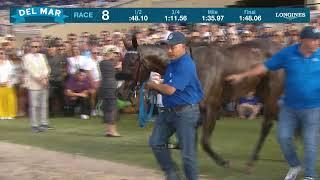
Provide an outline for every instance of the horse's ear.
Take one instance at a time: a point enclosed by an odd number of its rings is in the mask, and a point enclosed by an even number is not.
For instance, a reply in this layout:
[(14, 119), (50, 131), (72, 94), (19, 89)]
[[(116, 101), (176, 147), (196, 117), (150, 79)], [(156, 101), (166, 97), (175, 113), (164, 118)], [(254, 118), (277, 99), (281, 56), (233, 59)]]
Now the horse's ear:
[(136, 34), (133, 34), (132, 37), (132, 45), (135, 50), (137, 50), (138, 46), (138, 42), (137, 39)]

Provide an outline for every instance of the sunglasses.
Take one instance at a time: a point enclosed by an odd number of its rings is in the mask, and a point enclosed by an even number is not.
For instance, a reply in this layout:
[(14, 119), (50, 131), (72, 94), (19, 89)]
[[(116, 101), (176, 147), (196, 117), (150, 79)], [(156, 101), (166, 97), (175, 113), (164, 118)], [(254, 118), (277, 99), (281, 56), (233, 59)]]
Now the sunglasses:
[(99, 54), (99, 52), (92, 52), (92, 54)]
[(32, 48), (40, 48), (40, 46), (32, 46)]

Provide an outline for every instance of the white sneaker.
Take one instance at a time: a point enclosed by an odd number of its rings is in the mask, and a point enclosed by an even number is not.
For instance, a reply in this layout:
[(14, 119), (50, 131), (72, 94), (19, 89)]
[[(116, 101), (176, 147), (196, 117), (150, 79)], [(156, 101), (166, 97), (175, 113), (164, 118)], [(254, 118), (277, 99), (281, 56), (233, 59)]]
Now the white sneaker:
[(304, 179), (302, 180), (315, 180), (315, 178), (311, 177), (304, 177)]
[(296, 178), (299, 174), (302, 169), (301, 166), (297, 166), (295, 167), (291, 167), (288, 172), (284, 180), (295, 180)]
[(80, 117), (81, 119), (85, 120), (89, 119), (89, 116), (84, 114), (81, 114)]
[(96, 110), (92, 110), (91, 112), (91, 116), (97, 116)]

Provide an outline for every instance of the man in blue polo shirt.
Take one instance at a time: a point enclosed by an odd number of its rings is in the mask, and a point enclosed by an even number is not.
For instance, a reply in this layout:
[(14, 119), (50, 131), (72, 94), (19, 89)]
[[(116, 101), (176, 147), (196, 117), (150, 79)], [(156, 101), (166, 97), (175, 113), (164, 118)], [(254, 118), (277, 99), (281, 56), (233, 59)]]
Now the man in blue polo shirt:
[(203, 90), (197, 75), (196, 67), (191, 57), (186, 52), (186, 38), (181, 32), (173, 32), (168, 36), (167, 43), (169, 47), (168, 50), (168, 55), (171, 60), (166, 70), (164, 77), (164, 82), (161, 84), (151, 81), (147, 82), (147, 87), (159, 91), (163, 96), (162, 102), (164, 106), (163, 110), (159, 115), (154, 125), (154, 129), (150, 138), (149, 143), (153, 151), (155, 156), (166, 175), (167, 180), (177, 180), (179, 178), (175, 164), (172, 159), (169, 150), (166, 146), (170, 137), (175, 133), (176, 133), (182, 153), (181, 152), (184, 165), (184, 172), (188, 180), (194, 180), (198, 179), (197, 160), (196, 151), (197, 147), (196, 142), (197, 127), (199, 123), (200, 114), (199, 109), (199, 103), (203, 97)]
[(241, 81), (246, 77), (251, 77), (261, 75), (270, 70), (284, 69), (285, 73), (285, 87), (284, 91), (283, 102), (280, 108), (279, 117), (277, 137), (282, 151), (286, 160), (291, 167), (284, 180), (295, 180), (301, 170), (301, 164), (297, 156), (293, 142), (295, 130), (300, 127), (303, 129), (304, 153), (304, 180), (314, 180), (316, 177), (316, 170), (317, 148), (319, 139), (320, 127), (320, 83), (319, 79), (320, 73), (320, 50), (319, 46), (320, 38), (320, 33), (318, 29), (308, 26), (301, 31), (300, 37), (301, 42), (283, 49), (263, 64), (258, 65), (249, 71), (238, 74), (228, 76), (226, 80), (236, 83)]

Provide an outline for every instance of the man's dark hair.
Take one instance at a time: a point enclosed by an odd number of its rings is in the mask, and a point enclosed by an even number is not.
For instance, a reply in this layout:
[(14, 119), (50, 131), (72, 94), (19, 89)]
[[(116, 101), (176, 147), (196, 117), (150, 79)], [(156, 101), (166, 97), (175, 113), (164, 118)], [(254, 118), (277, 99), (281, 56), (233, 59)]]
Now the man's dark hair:
[(69, 33), (68, 36), (78, 36), (74, 33)]
[(48, 48), (57, 47), (57, 41), (53, 39), (49, 41), (48, 44)]
[(86, 70), (82, 69), (79, 69), (76, 74), (85, 73), (86, 73)]
[(88, 41), (88, 45), (91, 46), (97, 46), (99, 41), (98, 42), (98, 37), (95, 35), (90, 35)]

